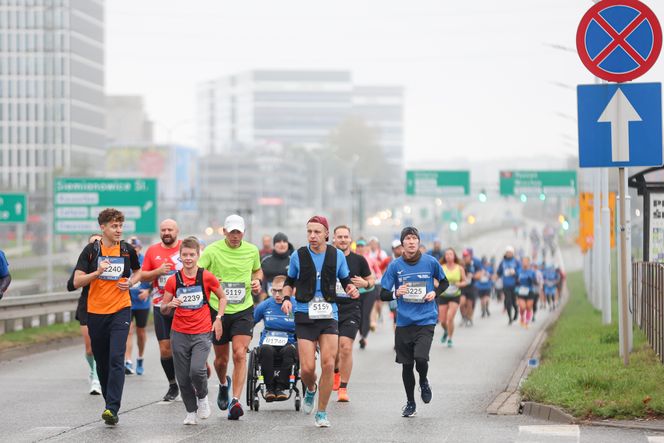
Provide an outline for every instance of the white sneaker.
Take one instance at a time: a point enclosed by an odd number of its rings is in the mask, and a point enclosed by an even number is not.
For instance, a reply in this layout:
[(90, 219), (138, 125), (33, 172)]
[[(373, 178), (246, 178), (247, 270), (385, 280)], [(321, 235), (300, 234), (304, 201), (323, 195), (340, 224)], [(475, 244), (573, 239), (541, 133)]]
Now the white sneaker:
[(202, 399), (198, 399), (197, 402), (198, 407), (197, 414), (198, 418), (205, 419), (207, 419), (211, 414), (210, 406), (209, 403), (208, 398), (207, 396)]
[(90, 395), (101, 395), (102, 393), (101, 386), (99, 381), (92, 379), (90, 387), (90, 392), (89, 390)]
[(188, 412), (183, 422), (184, 425), (195, 425), (197, 424), (196, 413), (194, 412), (190, 412), (189, 414)]

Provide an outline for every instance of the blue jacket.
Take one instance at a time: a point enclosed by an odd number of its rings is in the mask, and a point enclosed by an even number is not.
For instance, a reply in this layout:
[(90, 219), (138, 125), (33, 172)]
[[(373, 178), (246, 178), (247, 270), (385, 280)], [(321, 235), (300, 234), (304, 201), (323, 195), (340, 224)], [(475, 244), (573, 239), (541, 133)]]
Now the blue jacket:
[(284, 332), (288, 334), (288, 343), (293, 344), (296, 342), (295, 333), (295, 327), (294, 318), (285, 314), (281, 309), (281, 304), (277, 304), (273, 297), (269, 297), (258, 305), (254, 311), (254, 321), (256, 324), (263, 320), (265, 327), (260, 336), (259, 345), (262, 345), (265, 338), (268, 332)]
[(497, 275), (502, 278), (503, 283), (503, 287), (514, 288), (517, 283), (517, 277), (520, 271), (521, 267), (519, 261), (513, 257), (509, 259), (504, 258), (500, 263), (497, 270)]

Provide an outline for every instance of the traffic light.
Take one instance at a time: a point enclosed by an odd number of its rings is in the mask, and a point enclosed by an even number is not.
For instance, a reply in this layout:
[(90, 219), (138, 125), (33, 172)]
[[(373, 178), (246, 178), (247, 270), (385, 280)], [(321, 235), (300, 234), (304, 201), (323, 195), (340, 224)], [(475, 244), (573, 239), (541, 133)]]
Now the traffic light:
[(456, 222), (452, 221), (449, 225), (449, 229), (454, 232), (458, 230), (458, 224)]
[(522, 203), (526, 203), (527, 201), (527, 197), (526, 195), (522, 193), (520, 196), (520, 200)]
[(545, 193), (541, 192), (543, 193), (540, 193), (539, 198), (541, 201), (545, 201), (546, 200), (546, 196)]
[(479, 192), (478, 198), (481, 203), (485, 203), (487, 200), (487, 195), (485, 190), (483, 189)]

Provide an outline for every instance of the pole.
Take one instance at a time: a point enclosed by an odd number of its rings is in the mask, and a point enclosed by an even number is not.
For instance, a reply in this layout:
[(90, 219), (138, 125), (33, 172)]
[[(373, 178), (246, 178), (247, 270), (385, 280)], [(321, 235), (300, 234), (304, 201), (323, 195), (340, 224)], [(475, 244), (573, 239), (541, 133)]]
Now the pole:
[(622, 352), (623, 362), (625, 366), (629, 366), (629, 355), (627, 331), (628, 327), (628, 304), (627, 291), (628, 287), (627, 282), (628, 251), (626, 225), (625, 195), (626, 191), (625, 168), (619, 168), (620, 206), (620, 241), (621, 245), (620, 254), (621, 291), (621, 315), (619, 325), (619, 335), (622, 342)]
[[(631, 198), (629, 193), (628, 180), (628, 168), (625, 168), (624, 187), (625, 185), (625, 210), (626, 218), (625, 222), (626, 232), (627, 257), (629, 258), (628, 265), (626, 269), (626, 273), (627, 279), (626, 286), (628, 290), (627, 297), (628, 297), (628, 301), (632, 299), (631, 295), (632, 285), (632, 278), (631, 253), (632, 249), (631, 234)], [(628, 352), (632, 352), (633, 348), (633, 330), (632, 326), (633, 318), (629, 308), (629, 304), (628, 302), (627, 323)]]
[(601, 222), (600, 202), (601, 200), (601, 171), (598, 169), (593, 169), (593, 221), (594, 225), (593, 236), (593, 253), (592, 276), (592, 288), (591, 301), (596, 310), (601, 307), (601, 268), (600, 264), (602, 260)]
[(611, 310), (611, 294), (612, 290), (611, 267), (610, 221), (609, 198), (609, 175), (608, 168), (602, 168), (600, 173), (601, 175), (601, 191), (602, 195), (601, 204), (601, 220), (602, 226), (601, 239), (602, 247), (601, 268), (600, 276), (602, 284), (601, 298), (602, 316), (603, 324), (610, 324), (612, 315)]

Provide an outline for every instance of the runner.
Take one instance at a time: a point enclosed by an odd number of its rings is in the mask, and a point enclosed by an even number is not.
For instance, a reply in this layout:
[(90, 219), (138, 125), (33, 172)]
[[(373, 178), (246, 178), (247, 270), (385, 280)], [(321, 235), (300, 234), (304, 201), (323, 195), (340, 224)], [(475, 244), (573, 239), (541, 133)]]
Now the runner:
[[(247, 372), (246, 355), (253, 333), (254, 322), (253, 315), (253, 301), (251, 293), (260, 291), (263, 275), (261, 268), (258, 247), (243, 240), (245, 229), (245, 223), (243, 218), (236, 214), (226, 217), (223, 230), (226, 239), (219, 240), (206, 247), (197, 265), (212, 272), (221, 282), (228, 301), (222, 320), (223, 334), (220, 339), (213, 338), (215, 356), (214, 365), (220, 383), (217, 401), (218, 407), (222, 410), (228, 410), (228, 420), (238, 420), (244, 413), (239, 399), (246, 379)], [(227, 374), (230, 346), (232, 341), (233, 369), (232, 379)], [(213, 295), (209, 301), (212, 312), (216, 317), (218, 309), (218, 299)], [(229, 405), (229, 392), (232, 388), (233, 397)]]
[[(336, 300), (338, 307), (338, 319), (339, 341), (337, 358), (335, 362), (333, 391), (338, 391), (338, 402), (350, 402), (347, 391), (347, 387), (351, 374), (353, 362), (353, 344), (360, 326), (361, 317), (360, 300), (348, 298), (339, 281), (336, 288)], [(375, 281), (368, 264), (364, 257), (351, 251), (350, 246), (352, 242), (351, 231), (348, 226), (342, 225), (334, 228), (334, 244), (344, 254), (352, 282), (359, 290), (360, 295), (363, 296), (372, 291)]]
[[(173, 316), (171, 338), (176, 375), (187, 414), (183, 423), (187, 425), (197, 425), (197, 418), (207, 419), (211, 413), (208, 398), (208, 390), (206, 362), (210, 352), (210, 343), (211, 330), (218, 339), (222, 334), (221, 318), (226, 304), (226, 297), (217, 278), (209, 272), (197, 266), (197, 261), (200, 256), (200, 245), (195, 237), (188, 237), (181, 242), (180, 251), (180, 258), (183, 264), (183, 268), (167, 280), (160, 309), (165, 316)], [(210, 297), (213, 292), (218, 297), (221, 314), (216, 316), (214, 322), (211, 321), (211, 313), (209, 307)]]
[[(101, 395), (102, 393), (97, 373), (95, 360), (92, 351), (89, 332), (88, 333), (87, 320), (88, 316), (87, 309), (87, 305), (89, 285), (86, 285), (81, 291), (75, 316), (76, 320), (79, 321), (80, 331), (84, 341), (85, 353), (85, 357), (89, 367), (89, 382), (90, 384), (89, 395)], [(67, 290), (71, 292), (77, 289), (74, 285), (74, 280), (76, 269), (74, 269), (67, 284)], [(97, 234), (91, 234), (88, 240), (88, 244), (101, 240), (101, 235)]]
[(477, 280), (475, 285), (479, 295), (481, 304), (482, 318), (490, 317), (489, 304), (493, 285), (492, 280), (493, 272), (493, 268), (489, 261), (486, 257), (483, 256), (479, 273), (479, 279)]
[[(286, 313), (294, 312), (302, 383), (306, 386), (302, 410), (309, 415), (313, 411), (315, 396), (320, 387), (315, 423), (317, 427), (331, 427), (326, 410), (333, 385), (333, 374), (338, 347), (338, 307), (335, 302), (337, 295), (337, 279), (348, 296), (354, 299), (359, 298), (359, 292), (351, 280), (344, 253), (327, 243), (329, 236), (329, 226), (326, 218), (322, 216), (313, 216), (307, 223), (307, 233), (308, 245), (297, 250), (291, 258), (287, 281), (284, 287), (284, 300), (281, 310)], [(316, 341), (320, 348), (321, 373), (320, 386), (316, 385)], [(296, 289), (294, 302), (291, 304), (292, 289)]]
[[(130, 289), (132, 305), (131, 311), (132, 321), (127, 341), (127, 348), (125, 358), (125, 375), (131, 375), (136, 374), (143, 375), (144, 371), (143, 358), (147, 335), (146, 328), (151, 305), (150, 294), (150, 283), (146, 282), (139, 282)], [(141, 253), (142, 245), (139, 239), (134, 236), (129, 239), (129, 243), (133, 246), (137, 253), (141, 266), (145, 258)], [(133, 333), (135, 329), (137, 339), (138, 355), (135, 370), (131, 359), (132, 355)]]
[[(271, 281), (270, 290), (272, 296), (258, 305), (254, 311), (254, 319), (255, 325), (264, 320), (264, 328), (259, 339), (260, 355), (260, 365), (266, 388), (265, 398), (267, 402), (288, 400), (289, 395), (284, 391), (289, 389), (291, 371), (297, 356), (294, 317), (286, 314), (281, 310), (283, 301), (283, 287), (287, 277), (279, 274)], [(279, 369), (277, 379), (275, 380), (274, 362), (276, 356), (281, 356), (281, 365)]]
[(411, 417), (416, 415), (416, 405), (414, 396), (415, 384), (414, 367), (418, 372), (422, 402), (429, 403), (432, 398), (432, 391), (427, 378), (429, 354), (438, 315), (434, 299), (436, 282), (443, 292), (448, 284), (447, 280), (439, 263), (431, 256), (424, 254), (419, 250), (420, 238), (418, 230), (413, 227), (406, 227), (401, 232), (400, 238), (404, 248), (403, 256), (391, 262), (382, 279), (381, 299), (385, 301), (396, 299), (398, 304), (398, 315), (395, 336), (396, 362), (402, 364), (402, 378), (408, 401), (402, 410), (402, 417)]
[(508, 315), (508, 325), (511, 325), (517, 318), (518, 313), (517, 306), (515, 289), (517, 282), (516, 277), (520, 269), (519, 263), (514, 256), (514, 249), (512, 246), (508, 246), (504, 256), (498, 267), (496, 277), (502, 279), (502, 288), (504, 295), (505, 308)]
[[(385, 272), (390, 263), (398, 258), (402, 255), (403, 251), (403, 247), (399, 239), (395, 239), (392, 243), (392, 256), (381, 265), (381, 269)], [(397, 328), (396, 327), (397, 317), (397, 300), (391, 300), (389, 303), (389, 307), (393, 321), (393, 329)]]
[[(374, 236), (370, 238), (369, 242), (370, 256), (375, 262), (377, 268), (373, 270), (376, 281), (374, 292), (374, 307), (371, 313), (371, 331), (375, 331), (379, 321), (382, 325), (383, 320), (382, 315), (382, 302), (380, 299), (380, 279), (382, 278), (383, 272), (380, 266), (383, 261), (389, 258), (386, 252), (381, 247), (378, 238)], [(365, 338), (365, 346), (366, 344), (366, 336)]]
[(546, 299), (546, 303), (550, 312), (556, 308), (557, 291), (557, 287), (560, 277), (557, 271), (553, 265), (550, 265), (545, 268), (543, 275), (544, 281), (544, 291)]
[(261, 260), (267, 256), (273, 253), (273, 245), (271, 237), (268, 235), (264, 235), (262, 238), (262, 248), (259, 252), (259, 253)]
[(259, 301), (265, 299), (270, 295), (271, 283), (276, 276), (281, 275), (286, 276), (289, 267), (290, 259), (293, 249), (288, 240), (286, 234), (279, 232), (272, 239), (274, 247), (272, 253), (264, 257), (261, 261), (261, 267), (264, 277)]
[(142, 281), (152, 283), (154, 329), (159, 345), (161, 364), (169, 384), (168, 392), (163, 397), (163, 401), (174, 401), (179, 394), (171, 348), (170, 336), (173, 317), (162, 314), (160, 308), (164, 293), (165, 285), (169, 277), (182, 268), (182, 263), (180, 259), (180, 249), (181, 243), (178, 239), (179, 229), (175, 220), (165, 219), (160, 224), (160, 234), (161, 242), (152, 245), (147, 249), (142, 267), (143, 271)]
[(518, 287), (517, 291), (520, 319), (521, 326), (528, 328), (533, 315), (533, 306), (538, 296), (538, 290), (536, 273), (531, 267), (530, 257), (523, 257), (521, 267), (517, 275)]
[(89, 285), (88, 302), (88, 328), (91, 340), (91, 344), (106, 406), (101, 418), (109, 425), (118, 424), (118, 412), (120, 408), (125, 376), (124, 371), (124, 360), (126, 344), (131, 318), (131, 301), (128, 289), (141, 279), (141, 270), (136, 253), (131, 245), (121, 241), (124, 219), (123, 213), (113, 208), (106, 208), (98, 214), (98, 222), (102, 231), (102, 239), (86, 246), (78, 258), (73, 285), (78, 288)]
[(427, 251), (427, 254), (433, 256), (436, 260), (440, 262), (443, 258), (444, 256), (444, 252), (442, 249), (442, 245), (440, 239), (436, 238), (435, 238), (433, 242), (433, 246), (431, 250)]
[(442, 266), (443, 272), (446, 277), (449, 284), (443, 291), (442, 286), (436, 288), (438, 308), (438, 320), (443, 328), (444, 332), (441, 338), (441, 344), (447, 344), (448, 348), (453, 346), (453, 338), (455, 326), (454, 321), (456, 314), (460, 304), (461, 294), (461, 288), (465, 287), (468, 283), (464, 269), (454, 249), (449, 248), (445, 251)]
[(11, 275), (9, 271), (9, 265), (4, 252), (0, 249), (0, 298), (1, 300), (7, 290), (11, 282)]
[(461, 299), (460, 310), (462, 317), (461, 326), (465, 326), (472, 327), (474, 312), (477, 296), (477, 289), (474, 283), (479, 279), (481, 264), (473, 256), (473, 252), (471, 248), (467, 248), (462, 252), (463, 260), (463, 264), (465, 272), (466, 285), (460, 286), (461, 290)]
[[(361, 320), (360, 325), (360, 336), (359, 344), (361, 349), (365, 349), (367, 344), (367, 340), (369, 332), (375, 330), (376, 326), (374, 318), (374, 308), (375, 302), (379, 295), (374, 285), (374, 289), (366, 292), (362, 297), (360, 301)], [(370, 270), (375, 278), (378, 274), (382, 275), (380, 264), (371, 252), (370, 248), (365, 240), (361, 238), (356, 241), (356, 254), (364, 257), (368, 264)]]

